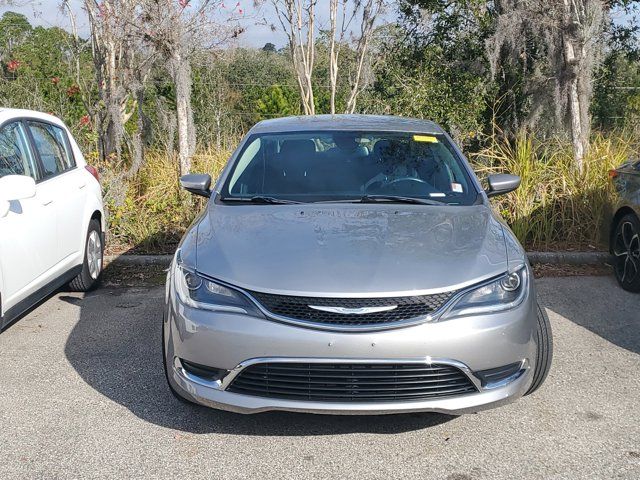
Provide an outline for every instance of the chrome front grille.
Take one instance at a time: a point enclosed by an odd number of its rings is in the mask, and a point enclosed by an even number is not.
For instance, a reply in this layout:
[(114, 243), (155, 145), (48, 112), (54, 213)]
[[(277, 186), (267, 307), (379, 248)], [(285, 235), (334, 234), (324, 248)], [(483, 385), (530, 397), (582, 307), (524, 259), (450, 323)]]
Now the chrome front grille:
[(363, 402), (402, 401), (448, 397), (476, 392), (476, 388), (464, 372), (453, 366), (444, 364), (366, 363), (290, 363), (266, 362), (248, 366), (233, 379), (226, 391), (235, 393), (263, 397), (310, 401), (341, 402)]
[(248, 292), (268, 311), (275, 315), (304, 322), (338, 326), (371, 326), (384, 325), (424, 317), (437, 311), (443, 306), (455, 295), (455, 291), (417, 296), (366, 298), (345, 298), (311, 297), (281, 295), (256, 292)]

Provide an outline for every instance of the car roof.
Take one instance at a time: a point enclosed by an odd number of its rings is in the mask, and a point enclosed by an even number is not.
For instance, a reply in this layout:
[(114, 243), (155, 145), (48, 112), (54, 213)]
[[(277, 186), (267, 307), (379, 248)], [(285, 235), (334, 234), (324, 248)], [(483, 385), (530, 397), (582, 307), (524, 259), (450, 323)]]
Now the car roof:
[(42, 112), (31, 110), (0, 107), (0, 123), (13, 118), (20, 118), (24, 117), (43, 120), (56, 124), (65, 125), (59, 118), (49, 114)]
[(261, 133), (268, 133), (323, 130), (362, 131), (383, 131), (444, 134), (441, 127), (431, 121), (421, 119), (382, 115), (341, 114), (328, 115), (292, 116), (266, 120), (259, 122), (250, 130), (250, 134)]

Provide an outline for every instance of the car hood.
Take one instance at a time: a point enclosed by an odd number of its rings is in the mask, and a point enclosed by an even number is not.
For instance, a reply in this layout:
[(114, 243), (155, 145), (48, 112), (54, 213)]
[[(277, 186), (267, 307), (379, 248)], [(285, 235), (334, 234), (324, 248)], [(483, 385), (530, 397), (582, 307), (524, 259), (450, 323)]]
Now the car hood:
[(495, 219), (487, 206), (438, 206), (383, 204), (267, 205), (223, 205), (211, 203), (198, 223), (190, 244), (182, 247), (195, 250), (196, 270), (206, 275), (246, 289), (262, 292), (309, 296), (380, 296), (413, 295), (458, 289), (507, 271), (507, 250), (502, 225)]

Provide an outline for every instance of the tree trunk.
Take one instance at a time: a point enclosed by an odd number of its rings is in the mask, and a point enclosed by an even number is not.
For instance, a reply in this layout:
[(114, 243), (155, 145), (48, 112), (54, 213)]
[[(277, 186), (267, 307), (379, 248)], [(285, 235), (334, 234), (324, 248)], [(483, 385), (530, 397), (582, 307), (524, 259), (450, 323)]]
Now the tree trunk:
[(190, 173), (191, 165), (191, 158), (195, 149), (195, 132), (193, 114), (191, 103), (191, 67), (188, 59), (184, 58), (180, 53), (176, 53), (171, 60), (171, 68), (176, 90), (176, 108), (178, 140), (178, 155), (179, 159), (180, 175), (184, 175)]
[(584, 158), (586, 151), (584, 127), (581, 116), (581, 112), (580, 97), (578, 93), (578, 81), (576, 77), (570, 80), (568, 96), (569, 95), (568, 109), (570, 117), (570, 124), (573, 148), (575, 160), (575, 165), (578, 172), (582, 174), (583, 170)]
[(329, 10), (330, 8), (330, 28), (329, 32), (330, 36), (329, 74), (330, 78), (330, 112), (332, 115), (336, 112), (335, 103), (337, 86), (338, 64), (338, 51), (336, 47), (337, 16), (338, 14), (338, 0), (330, 0)]
[(354, 113), (356, 108), (357, 98), (366, 85), (363, 85), (363, 72), (365, 65), (365, 61), (368, 53), (367, 51), (373, 34), (375, 21), (384, 8), (385, 0), (369, 0), (362, 2), (362, 15), (360, 29), (360, 35), (356, 44), (357, 64), (356, 71), (352, 80), (351, 92), (347, 101), (346, 112), (350, 114)]
[(132, 159), (130, 168), (128, 173), (128, 177), (132, 177), (138, 173), (144, 162), (146, 129), (145, 121), (146, 119), (143, 111), (144, 95), (144, 90), (140, 87), (135, 90), (135, 105), (137, 112), (137, 130), (132, 134), (131, 141), (131, 147), (129, 150), (132, 154)]
[(315, 102), (312, 82), (315, 58), (315, 6), (318, 0), (309, 0), (308, 4), (301, 0), (273, 0), (277, 16), (288, 39), (290, 48), (290, 53), (303, 108), (305, 115), (315, 115)]
[(568, 77), (567, 88), (567, 112), (569, 116), (569, 124), (575, 160), (575, 166), (578, 173), (582, 174), (584, 169), (584, 158), (587, 151), (590, 127), (589, 123), (590, 119), (588, 111), (589, 93), (580, 82), (591, 78), (592, 73), (585, 60), (585, 52), (581, 46), (580, 35), (585, 33), (580, 31), (588, 26), (580, 22), (581, 15), (577, 8), (583, 8), (584, 5), (577, 6), (569, 0), (563, 0), (565, 9), (565, 19), (562, 26), (562, 43), (564, 51), (564, 75)]

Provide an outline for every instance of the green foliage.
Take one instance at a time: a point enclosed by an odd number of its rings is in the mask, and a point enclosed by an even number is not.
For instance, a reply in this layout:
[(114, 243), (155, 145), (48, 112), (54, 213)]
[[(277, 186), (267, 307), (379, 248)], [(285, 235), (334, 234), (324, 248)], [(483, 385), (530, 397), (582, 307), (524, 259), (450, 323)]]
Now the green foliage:
[(442, 50), (435, 47), (430, 47), (421, 52), (419, 62), (410, 49), (403, 49), (378, 66), (375, 85), (362, 99), (361, 104), (364, 111), (432, 119), (457, 136), (457, 140), (465, 142), (475, 138), (477, 134), (483, 127), (483, 117), (486, 106), (486, 86), (482, 77), (448, 62)]
[(15, 46), (19, 45), (28, 37), (32, 30), (32, 27), (24, 15), (8, 11), (0, 19), (0, 50), (3, 62), (10, 60)]
[(6, 107), (27, 108), (50, 112), (64, 119), (81, 141), (91, 139), (91, 132), (86, 119), (87, 112), (83, 100), (81, 87), (78, 83), (78, 75), (83, 84), (93, 80), (90, 52), (84, 52), (80, 59), (80, 72), (77, 71), (72, 52), (74, 41), (69, 33), (59, 28), (31, 27), (24, 16), (7, 11), (0, 20), (0, 52), (2, 52), (2, 73), (0, 77), (0, 103)]
[(640, 126), (640, 62), (632, 60), (622, 52), (617, 51), (611, 53), (606, 59), (602, 67), (595, 86), (594, 100), (591, 107), (595, 126), (601, 129), (608, 130), (625, 126)]
[(289, 99), (285, 96), (281, 87), (277, 85), (270, 87), (267, 93), (257, 100), (256, 105), (256, 111), (260, 117), (267, 118), (297, 114), (298, 113), (297, 108), (295, 111), (290, 103)]
[(490, 16), (485, 2), (478, 0), (467, 0), (459, 2), (445, 2), (441, 0), (403, 0), (400, 4), (401, 20), (396, 28), (389, 29), (386, 41), (381, 50), (385, 52), (384, 60), (377, 64), (373, 89), (362, 101), (365, 109), (370, 111), (432, 119), (451, 131), (458, 140), (467, 143), (488, 126), (488, 107), (495, 89), (487, 79), (487, 62), (484, 56), (484, 42), (490, 31)]
[(246, 49), (238, 48), (213, 55), (204, 53), (194, 60), (193, 94), (192, 98), (195, 121), (199, 134), (199, 143), (205, 146), (212, 144), (217, 145), (228, 144), (244, 133), (256, 122), (268, 116), (298, 113), (300, 103), (294, 75), (288, 56), (285, 52), (268, 49)]

